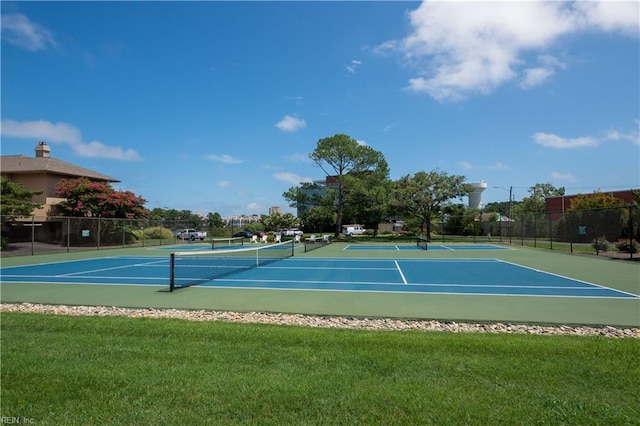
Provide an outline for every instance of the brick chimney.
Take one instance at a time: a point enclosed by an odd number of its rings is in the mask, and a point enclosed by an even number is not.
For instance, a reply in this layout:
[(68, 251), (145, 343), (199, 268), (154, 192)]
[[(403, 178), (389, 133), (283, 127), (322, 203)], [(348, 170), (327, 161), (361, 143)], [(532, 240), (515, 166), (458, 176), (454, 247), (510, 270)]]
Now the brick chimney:
[(46, 158), (50, 157), (50, 152), (51, 150), (49, 146), (44, 141), (40, 141), (36, 147), (35, 148), (35, 157), (38, 158)]

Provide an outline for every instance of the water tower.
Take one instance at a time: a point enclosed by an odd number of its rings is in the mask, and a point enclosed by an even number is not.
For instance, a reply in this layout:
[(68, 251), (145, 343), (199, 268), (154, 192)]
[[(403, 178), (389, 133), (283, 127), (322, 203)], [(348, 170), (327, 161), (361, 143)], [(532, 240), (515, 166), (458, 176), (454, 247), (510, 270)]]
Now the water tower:
[(481, 180), (480, 182), (473, 183), (469, 183), (473, 189), (468, 195), (469, 199), (469, 208), (480, 209), (482, 205), (481, 200), (481, 195), (483, 191), (487, 189), (487, 183)]

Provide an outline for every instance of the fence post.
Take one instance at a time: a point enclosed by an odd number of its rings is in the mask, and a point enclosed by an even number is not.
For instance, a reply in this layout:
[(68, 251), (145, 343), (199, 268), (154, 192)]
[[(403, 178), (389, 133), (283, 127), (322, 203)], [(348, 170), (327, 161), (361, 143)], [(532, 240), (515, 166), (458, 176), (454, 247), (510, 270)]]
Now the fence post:
[(553, 250), (553, 226), (551, 218), (551, 213), (547, 213), (547, 220), (549, 224), (549, 234), (550, 250)]
[(630, 205), (628, 206), (629, 222), (629, 259), (633, 261), (633, 253), (635, 245), (634, 244), (634, 238), (633, 219), (632, 206)]
[(34, 255), (35, 234), (35, 216), (31, 216), (32, 220), (31, 225), (31, 255)]

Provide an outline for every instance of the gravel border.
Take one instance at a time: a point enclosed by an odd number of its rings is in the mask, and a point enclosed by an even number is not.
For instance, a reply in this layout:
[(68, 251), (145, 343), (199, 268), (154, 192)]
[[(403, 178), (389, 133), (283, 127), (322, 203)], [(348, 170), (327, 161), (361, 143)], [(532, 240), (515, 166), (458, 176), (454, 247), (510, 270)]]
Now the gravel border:
[(561, 325), (557, 326), (524, 324), (447, 322), (431, 320), (409, 320), (385, 318), (364, 318), (317, 316), (308, 315), (252, 312), (245, 313), (220, 311), (164, 309), (141, 309), (99, 306), (74, 306), (22, 303), (18, 304), (0, 304), (0, 312), (36, 313), (73, 316), (124, 316), (134, 318), (168, 318), (195, 321), (218, 321), (259, 324), (290, 325), (310, 327), (394, 331), (415, 330), (460, 333), (500, 333), (546, 335), (601, 336), (611, 338), (640, 338), (640, 328), (620, 328), (609, 326), (598, 327)]

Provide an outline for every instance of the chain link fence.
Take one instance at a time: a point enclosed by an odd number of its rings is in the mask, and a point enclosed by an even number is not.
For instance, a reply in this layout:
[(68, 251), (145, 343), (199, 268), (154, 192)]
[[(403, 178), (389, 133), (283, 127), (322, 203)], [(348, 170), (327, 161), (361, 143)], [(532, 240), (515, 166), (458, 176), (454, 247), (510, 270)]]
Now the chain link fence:
[(35, 254), (113, 248), (162, 246), (177, 243), (176, 235), (179, 230), (190, 229), (207, 232), (207, 240), (217, 236), (225, 236), (229, 231), (225, 228), (208, 228), (205, 223), (197, 223), (193, 221), (169, 220), (123, 219), (88, 218), (84, 217), (42, 217), (34, 216), (17, 218), (6, 216), (0, 216), (2, 227), (2, 255)]
[(634, 204), (615, 207), (573, 211), (537, 213), (533, 212), (517, 213), (511, 218), (497, 214), (486, 214), (473, 218), (458, 216), (445, 216), (438, 219), (437, 224), (438, 234), (431, 239), (474, 241), (473, 242), (489, 241), (571, 251), (575, 249), (597, 251), (593, 246), (594, 241), (605, 243), (598, 250), (604, 247), (622, 253), (628, 253), (629, 257), (633, 257), (635, 247), (640, 239), (640, 206)]

